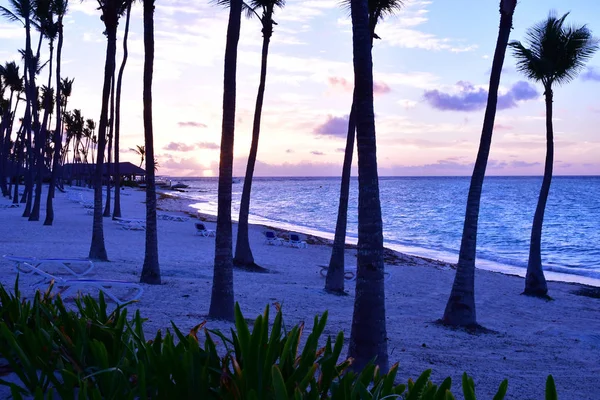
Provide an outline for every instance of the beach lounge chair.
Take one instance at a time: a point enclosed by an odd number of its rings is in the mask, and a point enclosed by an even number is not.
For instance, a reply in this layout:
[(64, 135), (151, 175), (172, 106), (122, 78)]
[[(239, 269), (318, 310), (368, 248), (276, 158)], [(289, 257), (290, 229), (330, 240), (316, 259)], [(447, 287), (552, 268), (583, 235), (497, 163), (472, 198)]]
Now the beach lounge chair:
[(156, 215), (158, 219), (179, 222), (187, 222), (189, 219), (189, 217), (185, 216), (173, 215), (161, 213)]
[(17, 203), (12, 203), (10, 204), (2, 204), (0, 205), (0, 209), (18, 208), (21, 206)]
[(142, 219), (136, 219), (118, 218), (114, 218), (114, 219), (119, 225), (122, 229), (127, 230), (145, 230), (146, 228), (146, 221)]
[(196, 234), (197, 235), (205, 237), (211, 236), (215, 236), (216, 235), (214, 230), (211, 230), (207, 229), (203, 222), (195, 222)]
[[(356, 279), (356, 269), (352, 268), (348, 268), (346, 267), (344, 271), (344, 277), (346, 280), (353, 281)], [(329, 265), (319, 265), (320, 271), (320, 275), (324, 278), (327, 276), (328, 266)], [(390, 278), (391, 280), (391, 273), (386, 271), (384, 273), (384, 281), (387, 282)]]
[(287, 242), (291, 247), (302, 248), (306, 248), (308, 247), (307, 243), (303, 240), (302, 240), (300, 235), (296, 233), (290, 233), (292, 232), (288, 233), (288, 242)]
[(281, 245), (282, 243), (282, 239), (276, 236), (276, 232), (271, 230), (267, 230), (262, 233), (265, 237), (265, 244), (274, 245)]
[[(66, 298), (80, 292), (87, 292), (90, 290), (97, 290), (103, 292), (106, 296), (114, 301), (119, 305), (139, 299), (143, 293), (142, 286), (134, 282), (111, 280), (91, 279), (83, 277), (93, 269), (93, 265), (92, 261), (85, 259), (65, 259), (51, 258), (43, 259), (24, 257), (8, 256), (3, 257), (9, 261), (13, 261), (15, 270), (19, 273), (39, 277), (42, 279), (33, 285), (36, 289), (49, 284), (53, 281), (55, 285), (62, 297)], [(52, 267), (60, 267), (67, 273), (67, 277), (60, 276), (56, 273), (52, 273)], [(83, 271), (77, 272), (72, 266), (75, 264), (82, 264), (86, 266)]]

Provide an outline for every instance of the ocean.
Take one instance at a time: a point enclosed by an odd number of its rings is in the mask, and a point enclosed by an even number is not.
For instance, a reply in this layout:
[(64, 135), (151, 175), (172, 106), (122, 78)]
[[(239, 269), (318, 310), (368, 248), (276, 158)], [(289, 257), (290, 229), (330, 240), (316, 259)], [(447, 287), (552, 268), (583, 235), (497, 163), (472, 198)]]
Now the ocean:
[[(380, 192), (385, 246), (406, 253), (453, 262), (457, 262), (470, 177), (380, 177)], [(548, 279), (579, 282), (600, 286), (600, 176), (556, 176), (553, 180), (546, 209), (542, 239), (542, 254), (543, 264)], [(478, 234), (477, 267), (524, 276), (527, 264), (532, 221), (542, 181), (542, 177), (486, 177), (482, 195)], [(252, 191), (250, 222), (332, 238), (335, 231), (341, 178), (287, 178), (255, 178)], [(179, 196), (195, 200), (194, 207), (204, 213), (217, 215), (217, 178), (171, 178), (173, 182), (181, 182), (190, 186), (183, 192), (176, 192)], [(348, 217), (347, 241), (354, 244), (357, 240), (357, 203), (358, 187), (357, 178), (352, 178)], [(233, 217), (237, 219), (243, 179), (236, 179), (233, 188)]]

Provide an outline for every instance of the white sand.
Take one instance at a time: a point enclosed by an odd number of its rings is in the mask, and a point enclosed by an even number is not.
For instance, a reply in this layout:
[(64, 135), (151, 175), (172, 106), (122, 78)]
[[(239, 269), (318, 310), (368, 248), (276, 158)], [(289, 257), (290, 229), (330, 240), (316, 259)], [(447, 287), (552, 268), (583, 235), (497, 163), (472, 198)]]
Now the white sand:
[[(403, 382), (429, 368), (433, 369), (433, 380), (438, 383), (446, 376), (452, 376), (455, 395), (459, 393), (461, 375), (465, 370), (474, 378), (479, 399), (491, 399), (502, 379), (509, 378), (508, 399), (542, 399), (546, 375), (553, 374), (557, 384), (560, 399), (597, 399), (600, 380), (600, 300), (573, 294), (581, 285), (549, 282), (550, 295), (556, 300), (548, 302), (519, 295), (523, 288), (523, 278), (478, 270), (476, 278), (476, 296), (479, 323), (497, 333), (475, 335), (438, 326), (435, 322), (442, 315), (452, 284), (455, 271), (441, 263), (431, 263), (407, 256), (407, 265), (386, 267), (393, 277), (386, 283), (387, 315), (390, 361), (400, 363), (399, 377)], [(314, 314), (329, 310), (329, 321), (325, 333), (334, 336), (340, 329), (349, 337), (354, 295), (353, 281), (347, 285), (348, 297), (330, 296), (323, 291), (324, 281), (316, 265), (328, 263), (331, 248), (325, 245), (310, 245), (308, 249), (264, 245), (260, 227), (252, 225), (250, 236), (256, 262), (274, 272), (269, 275), (235, 271), (235, 296), (247, 318), (255, 318), (268, 303), (282, 303), (287, 326), (306, 320), (310, 328)], [(157, 330), (168, 328), (172, 319), (184, 332), (205, 319), (209, 307), (213, 270), (214, 238), (195, 236), (193, 222), (162, 221), (158, 221), (160, 263), (163, 285), (157, 286), (144, 285), (145, 292), (139, 303), (129, 306), (131, 313), (139, 308), (143, 317), (149, 318), (145, 331), (152, 338)], [(69, 201), (65, 193), (57, 193), (55, 204), (55, 222), (53, 227), (42, 226), (45, 213), (43, 208), (40, 222), (30, 222), (21, 217), (22, 209), (0, 209), (0, 254), (46, 257), (86, 257), (90, 247), (92, 218), (81, 205)], [(121, 230), (111, 219), (105, 219), (104, 228), (106, 246), (110, 262), (96, 263), (92, 278), (139, 281), (144, 256), (145, 232)], [(127, 188), (122, 197), (123, 217), (145, 218), (144, 192)], [(2, 273), (0, 281), (11, 289), (15, 275), (9, 262), (0, 259)], [(181, 201), (160, 201), (158, 206), (174, 214), (184, 206)], [(228, 330), (229, 323), (209, 321), (207, 327)], [(355, 266), (354, 250), (347, 250), (346, 265)], [(92, 199), (92, 191), (83, 189), (84, 197)], [(208, 227), (214, 229), (214, 223), (207, 222)]]

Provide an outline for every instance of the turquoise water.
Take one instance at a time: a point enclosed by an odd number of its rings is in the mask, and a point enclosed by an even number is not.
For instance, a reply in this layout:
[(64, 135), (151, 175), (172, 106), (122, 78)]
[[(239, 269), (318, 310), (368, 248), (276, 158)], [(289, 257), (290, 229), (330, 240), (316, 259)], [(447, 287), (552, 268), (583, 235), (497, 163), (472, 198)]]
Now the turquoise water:
[[(459, 248), (470, 177), (385, 177), (380, 179), (380, 193), (386, 246), (409, 253), (456, 262)], [(546, 210), (542, 241), (543, 262), (545, 270), (577, 276), (600, 279), (600, 177), (554, 177)], [(541, 177), (487, 177), (483, 188), (478, 235), (478, 267), (496, 269), (523, 274), (527, 263), (531, 225), (541, 184)], [(250, 221), (332, 237), (335, 229), (339, 194), (339, 178), (257, 178), (253, 185)], [(217, 178), (182, 178), (178, 180), (191, 186), (181, 196), (199, 200), (195, 207), (205, 213), (216, 214), (217, 194)], [(348, 224), (348, 242), (355, 242), (357, 235), (357, 181), (354, 177), (351, 188)], [(233, 215), (237, 217), (242, 184), (233, 184)]]

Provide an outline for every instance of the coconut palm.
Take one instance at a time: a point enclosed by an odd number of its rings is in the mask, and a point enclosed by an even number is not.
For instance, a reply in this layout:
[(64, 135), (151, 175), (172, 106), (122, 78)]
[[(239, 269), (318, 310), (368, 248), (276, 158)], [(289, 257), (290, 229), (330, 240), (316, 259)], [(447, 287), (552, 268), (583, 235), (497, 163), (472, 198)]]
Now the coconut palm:
[(107, 38), (107, 45), (102, 96), (101, 111), (99, 125), (97, 154), (94, 181), (94, 209), (92, 237), (89, 254), (89, 258), (93, 260), (100, 260), (104, 261), (108, 260), (104, 239), (102, 208), (102, 188), (104, 164), (104, 155), (106, 144), (108, 121), (109, 103), (112, 79), (115, 73), (116, 41), (118, 23), (120, 17), (125, 11), (127, 7), (127, 0), (98, 0), (99, 8), (101, 12), (101, 18), (105, 26), (105, 34)]
[[(325, 290), (331, 293), (340, 294), (344, 294), (344, 260), (345, 244), (347, 225), (347, 218), (350, 184), (350, 179), (355, 137), (356, 124), (354, 101), (349, 116), (349, 120), (342, 172), (342, 176), (340, 190), (340, 198), (334, 240), (325, 285)], [(403, 5), (403, 0), (368, 0), (369, 18), (369, 26), (371, 38), (371, 47), (373, 44), (373, 39), (381, 39), (375, 32), (377, 23), (387, 16), (392, 15), (400, 10)], [(351, 0), (343, 0), (343, 6), (350, 10), (351, 6)]]
[(548, 290), (542, 267), (541, 252), (541, 240), (544, 215), (553, 173), (554, 150), (553, 113), (553, 86), (565, 84), (573, 80), (584, 67), (586, 63), (598, 49), (598, 40), (592, 37), (591, 31), (585, 26), (565, 26), (565, 20), (569, 13), (564, 14), (560, 19), (552, 10), (547, 19), (538, 23), (527, 31), (526, 46), (517, 41), (509, 43), (517, 60), (517, 69), (529, 79), (543, 83), (546, 108), (546, 155), (543, 180), (537, 205), (533, 220), (528, 264), (526, 276), (524, 294), (546, 298)]
[(145, 146), (136, 145), (136, 148), (130, 148), (130, 150), (134, 152), (140, 156), (141, 158), (140, 164), (139, 167), (141, 168), (142, 165), (144, 161), (146, 154)]
[[(61, 93), (61, 64), (63, 40), (63, 20), (68, 8), (68, 0), (53, 0), (53, 11), (57, 17), (56, 27), (57, 35), (56, 74), (56, 86), (57, 90), (56, 101), (55, 129), (53, 135), (54, 150), (50, 184), (47, 197), (46, 208), (46, 215), (44, 225), (52, 225), (54, 219), (53, 204), (53, 200), (60, 162), (62, 138), (62, 113), (61, 106), (63, 93)], [(72, 81), (68, 86), (72, 85)], [(69, 88), (69, 96), (71, 89)]]
[(145, 253), (143, 268), (141, 273), (140, 282), (151, 284), (161, 284), (158, 251), (157, 226), (157, 206), (155, 176), (155, 163), (153, 139), (152, 100), (152, 82), (154, 62), (154, 0), (143, 0), (144, 38), (144, 63), (143, 86), (143, 110), (146, 159), (146, 230)]
[(234, 315), (232, 229), (231, 212), (233, 155), (235, 124), (236, 78), (237, 60), (237, 51), (240, 33), (241, 22), (242, 0), (230, 0), (229, 19), (228, 23), (225, 54), (222, 131), (220, 151), (218, 194), (218, 211), (215, 244), (214, 270), (209, 317), (219, 319), (233, 320)]
[[(29, 221), (39, 221), (41, 202), (43, 178), (45, 170), (44, 155), (46, 146), (47, 126), (52, 107), (50, 100), (53, 96), (43, 96), (44, 101), (41, 107), (44, 111), (42, 122), (36, 142), (38, 144), (36, 149), (37, 155), (37, 170), (35, 194), (35, 199), (31, 213), (29, 217)], [(51, 0), (36, 0), (34, 11), (35, 21), (38, 29), (41, 35), (48, 39), (49, 47), (49, 63), (47, 88), (50, 88), (52, 84), (53, 60), (54, 56), (54, 42), (58, 34), (57, 25), (54, 20), (54, 13)]]
[(116, 86), (115, 113), (115, 120), (114, 124), (115, 136), (115, 172), (115, 194), (113, 214), (113, 218), (121, 218), (120, 193), (120, 182), (121, 184), (120, 168), (119, 164), (120, 160), (120, 112), (122, 81), (124, 71), (128, 57), (128, 47), (127, 45), (129, 30), (131, 11), (133, 1), (130, 1), (127, 6), (126, 17), (123, 40), (123, 59), (118, 74)]
[(114, 110), (115, 82), (115, 78), (114, 73), (111, 79), (111, 83), (110, 104), (108, 133), (107, 156), (107, 165), (106, 170), (107, 174), (106, 197), (105, 206), (103, 214), (104, 217), (110, 217), (111, 215), (110, 207), (111, 201), (111, 177), (113, 176), (112, 163), (112, 148), (113, 144), (114, 124)]
[(516, 0), (500, 0), (500, 24), (497, 42), (492, 65), (487, 102), (479, 148), (470, 184), (467, 201), (461, 244), (455, 277), (451, 293), (446, 306), (442, 320), (444, 324), (454, 326), (473, 327), (477, 325), (474, 292), (474, 285), (477, 229), (481, 195), (486, 168), (490, 150), (498, 97), (498, 92), (503, 64), (511, 30)]
[[(18, 65), (14, 62), (6, 62), (2, 69), (2, 78), (5, 88), (9, 90), (8, 103), (2, 121), (3, 127), (0, 131), (2, 138), (0, 152), (2, 156), (0, 159), (0, 170), (4, 172), (0, 175), (3, 195), (11, 197), (10, 191), (6, 186), (6, 174), (10, 152), (11, 134), (14, 119), (20, 98), (19, 94), (23, 91), (23, 79), (20, 74)], [(15, 91), (17, 95), (14, 107), (13, 103)]]
[[(235, 265), (242, 266), (248, 269), (257, 269), (249, 242), (248, 227), (248, 223), (252, 182), (257, 155), (260, 132), (262, 111), (266, 81), (267, 67), (267, 62), (270, 40), (273, 33), (273, 26), (277, 24), (273, 19), (274, 11), (276, 7), (283, 8), (285, 4), (285, 0), (250, 0), (247, 4), (246, 10), (249, 16), (255, 15), (261, 23), (263, 36), (260, 79), (256, 101), (253, 125), (252, 138), (240, 204), (237, 238), (234, 261)], [(229, 4), (229, 0), (222, 0), (221, 3)]]
[[(31, 44), (31, 31), (34, 8), (34, 4), (32, 0), (9, 0), (10, 9), (0, 5), (0, 13), (8, 20), (21, 23), (25, 29), (25, 49), (22, 53), (25, 61), (25, 92), (27, 105), (24, 120), (24, 124), (28, 149), (31, 149), (32, 133), (32, 128), (37, 129), (39, 126), (38, 119), (37, 90), (35, 84), (35, 76), (37, 69), (39, 57), (34, 57)], [(29, 217), (32, 203), (31, 198), (33, 179), (33, 151), (28, 151), (29, 174), (27, 174), (25, 194), (26, 205), (23, 213), (23, 217)], [(38, 47), (41, 45), (41, 39)]]
[(356, 113), (359, 186), (357, 271), (356, 290), (349, 347), (349, 357), (353, 357), (353, 368), (360, 370), (373, 358), (383, 372), (388, 370), (388, 363), (385, 302), (382, 220), (379, 193), (373, 97), (372, 42), (372, 31), (369, 21), (369, 4), (367, 0), (351, 0), (351, 6), (353, 41), (355, 87), (353, 100)]

